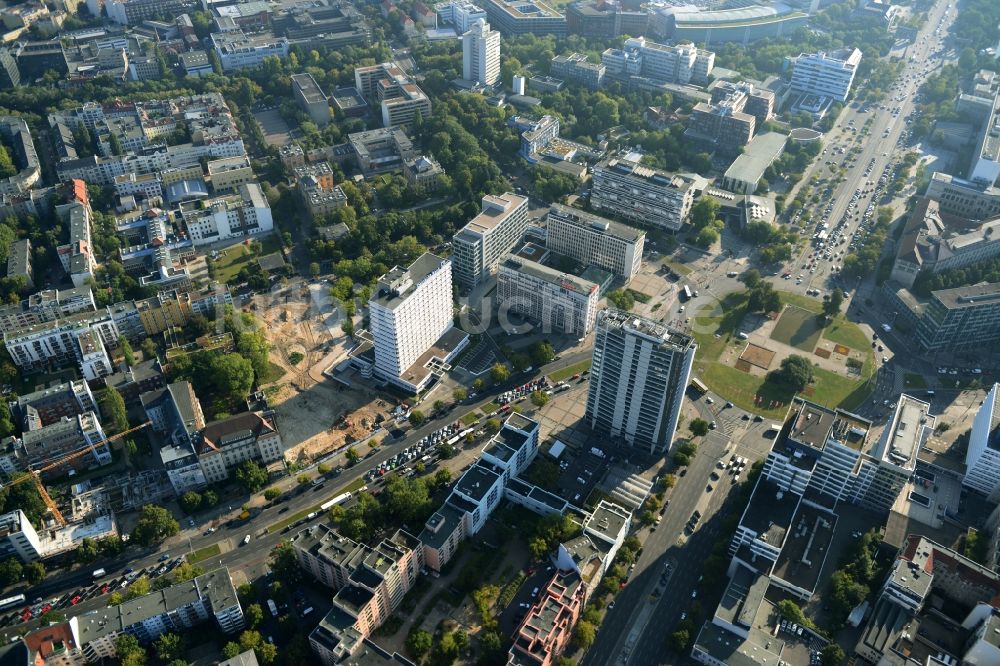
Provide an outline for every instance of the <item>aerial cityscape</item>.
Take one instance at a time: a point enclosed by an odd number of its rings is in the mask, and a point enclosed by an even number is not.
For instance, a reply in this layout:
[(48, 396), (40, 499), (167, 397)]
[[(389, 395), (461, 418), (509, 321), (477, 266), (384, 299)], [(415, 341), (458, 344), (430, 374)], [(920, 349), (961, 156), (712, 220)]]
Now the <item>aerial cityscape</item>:
[(0, 0), (0, 448), (0, 666), (573, 666), (1000, 666), (1000, 1), (983, 0)]

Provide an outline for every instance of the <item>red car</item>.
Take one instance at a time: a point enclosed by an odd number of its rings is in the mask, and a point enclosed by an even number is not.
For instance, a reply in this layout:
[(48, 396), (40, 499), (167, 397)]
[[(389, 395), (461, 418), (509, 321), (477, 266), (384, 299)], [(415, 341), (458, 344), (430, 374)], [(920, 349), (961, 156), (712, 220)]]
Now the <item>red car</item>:
[(82, 599), (83, 598), (79, 595), (75, 595), (77, 596), (72, 597), (70, 601), (71, 605), (75, 605), (79, 603)]
[(22, 621), (25, 622), (29, 621), (33, 616), (32, 612), (30, 608), (25, 608), (22, 612), (20, 616)]
[(48, 603), (47, 603), (42, 606), (40, 610), (40, 614), (43, 615), (47, 613), (52, 610), (52, 604)]
[(108, 593), (108, 592), (110, 588), (108, 584), (104, 584), (101, 588), (101, 593), (104, 594)]

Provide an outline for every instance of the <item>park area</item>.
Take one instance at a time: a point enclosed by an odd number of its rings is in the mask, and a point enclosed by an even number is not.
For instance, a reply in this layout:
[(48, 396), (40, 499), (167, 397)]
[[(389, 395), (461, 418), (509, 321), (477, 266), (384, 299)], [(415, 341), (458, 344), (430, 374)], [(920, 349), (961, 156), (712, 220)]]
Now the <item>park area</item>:
[(875, 364), (867, 336), (856, 324), (839, 315), (824, 324), (821, 318), (822, 301), (781, 291), (782, 308), (779, 313), (767, 315), (747, 312), (747, 294), (734, 292), (724, 296), (714, 304), (701, 308), (692, 320), (692, 333), (699, 344), (694, 374), (712, 390), (742, 408), (776, 419), (783, 417), (796, 392), (769, 377), (787, 356), (798, 355), (807, 358), (813, 364), (813, 379), (799, 394), (822, 405), (852, 409), (861, 404), (869, 392), (868, 381), (874, 372)]

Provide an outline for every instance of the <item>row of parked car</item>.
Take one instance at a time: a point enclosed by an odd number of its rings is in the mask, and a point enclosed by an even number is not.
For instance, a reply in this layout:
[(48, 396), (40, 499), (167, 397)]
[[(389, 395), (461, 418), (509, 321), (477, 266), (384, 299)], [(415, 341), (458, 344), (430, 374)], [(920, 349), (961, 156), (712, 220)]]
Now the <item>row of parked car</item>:
[(499, 395), (496, 403), (502, 406), (516, 401), (529, 395), (536, 390), (544, 390), (548, 387), (548, 383), (545, 378), (541, 378), (526, 383), (515, 388), (504, 392)]

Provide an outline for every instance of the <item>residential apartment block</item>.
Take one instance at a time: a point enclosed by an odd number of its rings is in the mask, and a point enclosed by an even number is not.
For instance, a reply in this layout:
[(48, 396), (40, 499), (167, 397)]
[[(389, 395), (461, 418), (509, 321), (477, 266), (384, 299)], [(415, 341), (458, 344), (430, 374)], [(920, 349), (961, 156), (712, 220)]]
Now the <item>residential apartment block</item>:
[(655, 228), (670, 231), (678, 231), (686, 220), (692, 206), (699, 181), (687, 176), (670, 173), (640, 165), (640, 155), (628, 154), (606, 160), (593, 168), (591, 204), (595, 210), (611, 213), (622, 218)]
[(369, 304), (374, 357), (370, 370), (380, 379), (398, 384), (410, 390), (419, 391), (468, 343), (468, 336), (453, 326), (452, 286), (452, 262), (426, 252), (405, 269), (397, 267), (380, 278)]
[(235, 192), (241, 185), (253, 183), (256, 179), (248, 156), (242, 156), (223, 158), (207, 161), (205, 173), (211, 184), (214, 193)]
[(584, 265), (593, 265), (611, 272), (629, 282), (635, 277), (640, 269), (644, 246), (645, 232), (583, 211), (556, 203), (551, 205), (546, 218), (546, 249), (570, 257)]
[(672, 445), (697, 346), (691, 337), (654, 321), (612, 309), (604, 309), (598, 316), (585, 418), (593, 429), (608, 436), (622, 439), (631, 446), (648, 450), (650, 454), (668, 453)]
[(74, 380), (18, 396), (10, 405), (11, 418), (20, 431), (34, 430), (66, 418), (72, 418), (87, 412), (98, 412), (98, 406), (88, 383), (82, 380)]
[(32, 262), (32, 250), (30, 240), (26, 238), (16, 240), (9, 245), (8, 256), (6, 264), (6, 277), (14, 279), (23, 277), (25, 286), (30, 289), (34, 288)]
[(16, 116), (0, 116), (0, 135), (10, 149), (13, 162), (20, 168), (16, 174), (0, 179), (0, 194), (8, 195), (25, 193), (41, 183), (41, 166), (34, 145), (28, 124), (23, 118)]
[(223, 634), (234, 634), (244, 628), (245, 620), (228, 568), (217, 568), (188, 581), (153, 592), (95, 612), (71, 617), (68, 623), (77, 649), (66, 655), (74, 663), (95, 662), (116, 657), (116, 638), (124, 633), (135, 636), (141, 644), (147, 645), (165, 632), (182, 632), (212, 618)]
[(863, 54), (858, 48), (845, 48), (831, 52), (819, 52), (811, 54), (801, 54), (794, 61), (790, 87), (794, 92), (828, 98), (842, 102), (847, 99)]
[(569, 275), (536, 262), (510, 254), (498, 267), (496, 297), (499, 313), (517, 313), (540, 327), (543, 332), (557, 331), (566, 335), (586, 336), (593, 328), (596, 317), (599, 294), (598, 285), (578, 277)]
[(538, 600), (534, 603), (516, 629), (510, 651), (508, 664), (536, 664), (540, 666), (552, 666), (568, 645), (577, 621), (581, 617), (587, 596), (587, 586), (578, 573), (557, 571), (553, 577), (539, 592)]
[(401, 529), (371, 548), (346, 538), (324, 525), (316, 525), (296, 534), (291, 543), (300, 566), (323, 585), (334, 589), (333, 608), (309, 635), (310, 645), (325, 666), (332, 666), (356, 651), (365, 638), (371, 635), (399, 606), (404, 596), (413, 586), (423, 565), (421, 545), (416, 538)]
[(15, 557), (24, 563), (40, 559), (42, 547), (37, 533), (25, 514), (20, 508), (0, 516), (0, 558), (5, 559)]
[(32, 430), (23, 432), (20, 441), (24, 451), (26, 467), (33, 469), (38, 469), (57, 459), (63, 458), (69, 454), (85, 450), (86, 454), (65, 462), (45, 472), (42, 476), (53, 477), (66, 474), (71, 470), (79, 471), (112, 463), (110, 445), (105, 441), (107, 437), (95, 412), (88, 411), (72, 417), (64, 417), (59, 420)]
[(4, 342), (13, 362), (23, 370), (35, 370), (50, 364), (59, 367), (78, 363), (88, 380), (111, 373), (112, 366), (105, 347), (118, 347), (119, 330), (106, 308), (97, 312), (83, 312), (55, 320), (15, 330), (4, 331)]
[(488, 86), (494, 86), (500, 79), (500, 32), (491, 29), (489, 23), (481, 19), (474, 23), (462, 37), (463, 55), (463, 79), (472, 82)]
[(502, 195), (487, 195), (482, 198), (482, 211), (453, 236), (453, 257), (456, 281), (469, 290), (487, 279), (493, 274), (503, 257), (510, 252), (526, 231), (528, 220), (528, 198), (508, 192)]
[(387, 62), (376, 65), (355, 68), (355, 86), (364, 99), (371, 105), (381, 108), (383, 127), (409, 124), (417, 115), (428, 117), (431, 113), (431, 100), (396, 63)]
[(0, 332), (14, 331), (83, 312), (93, 312), (97, 310), (97, 305), (94, 301), (94, 293), (89, 286), (64, 289), (48, 289), (36, 292), (16, 305), (6, 305), (0, 308)]
[(181, 215), (186, 225), (189, 237), (195, 245), (211, 243), (236, 237), (250, 236), (270, 232), (273, 228), (273, 220), (270, 206), (258, 183), (248, 183), (239, 185), (235, 194), (218, 197), (213, 199), (182, 203), (180, 207)]
[(747, 146), (764, 123), (774, 114), (774, 94), (770, 91), (758, 89), (746, 82), (736, 84), (724, 82), (713, 89), (711, 103), (699, 102), (693, 108), (685, 135), (729, 154), (736, 153)]

